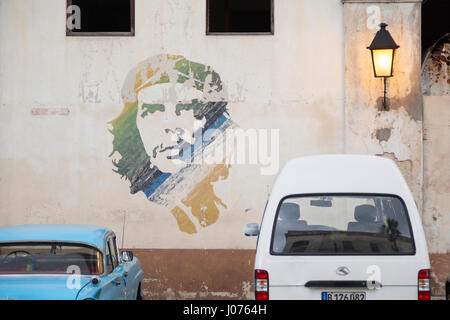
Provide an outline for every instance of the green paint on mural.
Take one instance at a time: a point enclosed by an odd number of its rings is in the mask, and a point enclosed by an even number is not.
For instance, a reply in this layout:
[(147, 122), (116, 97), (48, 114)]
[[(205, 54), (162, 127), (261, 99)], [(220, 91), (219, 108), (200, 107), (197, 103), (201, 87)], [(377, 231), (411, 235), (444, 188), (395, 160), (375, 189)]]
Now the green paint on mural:
[(176, 115), (179, 116), (181, 115), (181, 111), (188, 111), (192, 110), (194, 113), (194, 115), (195, 117), (199, 115), (202, 110), (203, 106), (204, 108), (205, 103), (201, 102), (198, 101), (198, 99), (194, 99), (193, 98), (192, 103), (182, 104), (177, 104), (176, 107)]
[[(211, 81), (209, 84), (209, 86), (218, 92), (222, 91), (222, 84), (219, 76), (216, 72), (212, 71), (207, 67), (203, 64), (192, 62), (186, 59), (180, 59), (175, 65), (175, 69), (179, 71), (179, 76), (176, 82), (183, 83), (192, 77), (195, 79), (194, 84), (195, 88), (202, 91), (204, 88), (205, 81), (207, 80), (208, 75), (211, 75)], [(211, 89), (209, 93), (211, 93)]]
[(170, 78), (168, 74), (167, 73), (163, 73), (158, 81), (153, 84), (157, 84), (168, 83), (170, 82)]
[[(178, 79), (179, 84), (180, 83), (184, 83), (188, 78), (189, 72), (189, 61), (186, 59), (182, 59), (175, 63), (175, 69), (179, 71), (181, 74)], [(182, 76), (185, 75), (187, 76)]]
[(150, 113), (150, 114), (154, 114), (157, 111), (163, 112), (165, 111), (165, 107), (164, 104), (143, 104), (142, 107), (143, 110), (144, 108), (144, 112), (142, 112), (141, 117), (144, 118)]
[[(110, 156), (117, 152), (121, 155), (121, 159), (117, 161), (112, 161), (115, 167), (114, 171), (125, 177), (133, 183), (137, 182), (133, 180), (150, 162), (150, 158), (147, 154), (137, 126), (137, 117), (139, 113), (139, 108), (137, 100), (135, 103), (127, 102), (123, 111), (120, 116), (111, 122), (113, 128), (110, 132), (114, 135), (113, 144), (113, 149)], [(188, 79), (193, 79), (193, 86), (198, 90), (203, 91), (205, 87), (205, 81), (208, 81), (207, 85), (209, 93), (213, 91), (220, 93), (222, 90), (222, 83), (219, 75), (208, 66), (182, 58), (173, 62), (172, 70), (177, 70), (178, 74), (177, 83), (185, 83)], [(136, 89), (136, 82), (127, 84), (127, 88), (133, 89), (136, 96), (139, 91), (149, 86), (171, 82), (169, 75), (171, 72), (164, 71), (159, 75), (152, 79), (156, 72), (149, 72), (149, 66), (147, 69), (139, 70), (140, 75), (140, 88)], [(185, 104), (181, 103), (176, 106), (176, 113), (179, 117), (183, 111), (193, 111), (195, 116), (201, 115), (205, 107), (205, 103), (201, 103), (197, 100), (191, 100), (193, 101)], [(165, 106), (162, 104), (143, 104), (140, 116), (143, 118), (149, 116), (158, 111), (165, 112)], [(151, 66), (151, 70), (159, 70), (158, 64)], [(154, 158), (156, 155), (156, 149), (152, 151)]]
[(123, 177), (125, 176), (128, 180), (132, 179), (138, 170), (142, 168), (149, 162), (149, 158), (145, 150), (137, 125), (136, 119), (138, 111), (138, 103), (136, 102), (122, 114), (120, 118), (114, 123), (111, 132), (114, 136), (113, 143), (113, 150), (111, 156), (116, 151), (123, 157), (118, 161), (112, 161), (117, 169), (113, 171), (118, 173)]

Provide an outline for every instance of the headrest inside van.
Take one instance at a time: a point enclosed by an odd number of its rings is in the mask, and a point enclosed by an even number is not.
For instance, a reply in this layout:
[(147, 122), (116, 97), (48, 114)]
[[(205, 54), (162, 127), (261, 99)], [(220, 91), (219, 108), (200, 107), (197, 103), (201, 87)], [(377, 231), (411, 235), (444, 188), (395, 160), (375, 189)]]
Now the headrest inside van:
[(298, 204), (292, 203), (283, 203), (280, 209), (279, 216), (282, 220), (298, 220), (300, 217), (300, 207)]
[(376, 218), (376, 209), (374, 206), (370, 205), (360, 205), (356, 207), (355, 208), (354, 216), (356, 221), (368, 223), (369, 222), (375, 222)]

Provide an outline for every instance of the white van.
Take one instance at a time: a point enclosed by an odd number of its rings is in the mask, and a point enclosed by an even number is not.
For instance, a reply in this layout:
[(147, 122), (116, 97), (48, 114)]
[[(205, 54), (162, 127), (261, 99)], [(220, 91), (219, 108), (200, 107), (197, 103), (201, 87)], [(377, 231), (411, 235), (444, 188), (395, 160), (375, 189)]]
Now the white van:
[(248, 224), (244, 231), (247, 236), (259, 236), (255, 261), (255, 299), (359, 300), (390, 299), (430, 299), (430, 265), (425, 237), (420, 217), (412, 195), (400, 171), (394, 162), (383, 157), (350, 155), (331, 155), (300, 158), (289, 161), (278, 176), (265, 209), (261, 227), (256, 224)]

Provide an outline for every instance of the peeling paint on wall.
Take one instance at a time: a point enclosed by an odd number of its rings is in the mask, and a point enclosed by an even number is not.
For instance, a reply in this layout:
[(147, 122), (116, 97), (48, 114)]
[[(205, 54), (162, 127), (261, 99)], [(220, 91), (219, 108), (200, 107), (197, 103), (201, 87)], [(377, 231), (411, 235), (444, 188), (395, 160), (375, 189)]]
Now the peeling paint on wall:
[(449, 231), (450, 227), (450, 146), (447, 139), (450, 135), (450, 95), (443, 96), (424, 96), (424, 127), (427, 133), (427, 137), (424, 143), (424, 207), (423, 222), (428, 244), (429, 250), (433, 259), (431, 259), (434, 284), (433, 291), (438, 294), (443, 294), (444, 290), (444, 281), (449, 271), (450, 235)]
[[(163, 250), (138, 249), (133, 251), (140, 260), (144, 269), (143, 292), (145, 299), (205, 299), (238, 300), (249, 300), (254, 298), (253, 285), (253, 270), (255, 250)], [(217, 274), (224, 275), (218, 278)]]
[(439, 96), (450, 95), (450, 32), (435, 43), (429, 50), (426, 55), (422, 70), (422, 91), (424, 96)]
[(381, 142), (385, 141), (386, 142), (390, 139), (392, 131), (392, 128), (381, 128), (376, 131), (376, 138)]
[(347, 145), (350, 153), (363, 153), (383, 156), (387, 156), (395, 161), (400, 168), (409, 186), (412, 191), (419, 206), (421, 202), (421, 196), (422, 184), (421, 180), (416, 177), (421, 174), (421, 143), (422, 121), (416, 121), (411, 118), (404, 108), (387, 112), (378, 111), (375, 107), (361, 109), (353, 108), (353, 112), (347, 118), (349, 125), (347, 134), (348, 144), (351, 140), (351, 145)]
[(439, 254), (430, 254), (431, 272), (431, 284), (434, 295), (439, 296), (445, 296), (445, 284), (447, 277), (450, 273), (450, 252), (447, 253)]
[(345, 39), (345, 62), (346, 68), (345, 83), (346, 91), (345, 114), (346, 130), (345, 141), (347, 153), (367, 154), (387, 156), (395, 160), (402, 171), (420, 210), (422, 206), (423, 188), (422, 161), (422, 99), (420, 89), (420, 63), (421, 59), (420, 48), (420, 3), (376, 3), (380, 11), (381, 20), (389, 25), (390, 32), (400, 46), (396, 53), (396, 57), (394, 61), (394, 76), (388, 79), (387, 83), (388, 111), (384, 111), (382, 107), (383, 93), (383, 80), (373, 76), (371, 55), (369, 50), (360, 50), (372, 42), (375, 33), (367, 27), (367, 10), (373, 3), (362, 1), (344, 1)]
[(450, 265), (449, 261), (450, 249), (450, 147), (448, 140), (450, 133), (450, 34), (447, 34), (435, 43), (426, 54), (422, 69), (422, 87), (424, 106), (424, 153), (424, 207), (423, 222), (430, 253), (432, 276), (432, 287), (434, 295), (444, 295), (445, 280), (450, 272)]
[(31, 114), (34, 116), (56, 116), (54, 115), (61, 116), (68, 116), (70, 113), (70, 109), (65, 107), (59, 108), (36, 107), (31, 109)]

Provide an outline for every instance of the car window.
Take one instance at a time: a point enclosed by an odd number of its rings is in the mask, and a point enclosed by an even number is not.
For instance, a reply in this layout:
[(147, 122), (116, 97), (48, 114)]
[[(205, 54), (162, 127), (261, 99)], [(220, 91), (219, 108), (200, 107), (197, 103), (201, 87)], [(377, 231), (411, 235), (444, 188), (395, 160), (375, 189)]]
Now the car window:
[(411, 254), (415, 252), (412, 233), (406, 209), (403, 203), (399, 198), (391, 196), (331, 195), (321, 196), (302, 196), (288, 197), (281, 202), (276, 216), (271, 249), (273, 254), (302, 255), (344, 255), (348, 254), (375, 255), (386, 254), (390, 255), (401, 254)]
[(114, 264), (113, 258), (110, 241), (108, 239), (107, 244), (107, 248), (106, 259), (107, 269), (108, 273), (114, 272), (113, 271), (115, 267), (114, 266)]
[(72, 273), (74, 266), (83, 275), (97, 275), (103, 273), (103, 257), (99, 250), (91, 246), (71, 243), (43, 242), (34, 242), (30, 243), (22, 242), (20, 243), (4, 243), (0, 244), (0, 274), (59, 274)]
[(112, 263), (113, 265), (113, 269), (117, 267), (119, 263), (118, 262), (118, 258), (116, 245), (115, 240), (115, 236), (110, 236), (108, 240), (108, 244), (110, 249)]
[(117, 239), (115, 235), (113, 238), (113, 240), (114, 250), (117, 262), (117, 264), (120, 264), (120, 257), (118, 248), (117, 243)]

